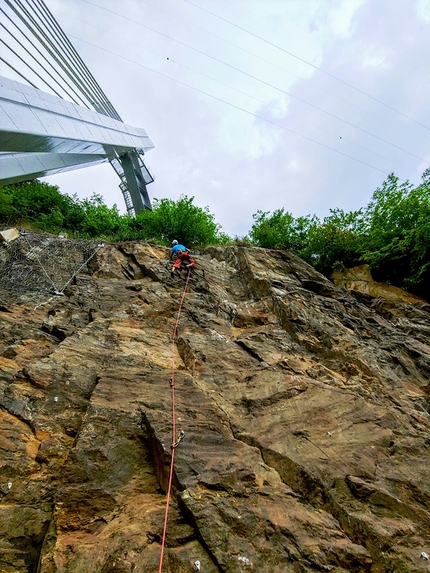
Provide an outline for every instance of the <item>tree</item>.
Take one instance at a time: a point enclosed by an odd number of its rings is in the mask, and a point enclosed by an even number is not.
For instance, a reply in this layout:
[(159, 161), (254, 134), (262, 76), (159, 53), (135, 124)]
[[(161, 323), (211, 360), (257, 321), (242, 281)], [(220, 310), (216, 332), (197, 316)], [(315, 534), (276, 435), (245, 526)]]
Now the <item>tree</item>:
[(256, 245), (262, 247), (288, 250), (304, 259), (324, 274), (330, 275), (336, 262), (342, 262), (345, 266), (357, 264), (360, 259), (357, 229), (360, 220), (361, 212), (346, 213), (339, 209), (331, 210), (331, 215), (322, 222), (315, 216), (300, 217), (296, 219), (283, 209), (278, 209), (271, 215), (267, 212), (259, 211), (253, 215), (254, 223), (250, 232), (250, 238)]
[(282, 208), (274, 211), (272, 215), (268, 212), (258, 211), (253, 215), (254, 223), (249, 234), (251, 241), (259, 247), (289, 250), (297, 254), (304, 252), (308, 244), (310, 229), (319, 222), (316, 217), (300, 217), (296, 219)]
[(427, 171), (423, 175), (423, 183), (415, 188), (407, 181), (399, 185), (399, 179), (392, 174), (384, 181), (383, 185), (374, 192), (372, 199), (365, 212), (365, 240), (363, 244), (362, 258), (370, 265), (376, 279), (402, 287), (406, 287), (416, 292), (421, 292), (424, 285), (429, 280), (430, 234), (430, 183)]
[(271, 216), (269, 212), (258, 211), (253, 215), (254, 223), (249, 234), (252, 241), (257, 245), (264, 248), (285, 249), (289, 249), (290, 240), (294, 218), (291, 213), (287, 212), (283, 208), (275, 211)]
[(215, 223), (213, 214), (211, 214), (208, 207), (200, 208), (193, 204), (194, 197), (181, 196), (177, 202), (166, 198), (160, 200), (154, 199), (154, 206), (152, 211), (146, 210), (142, 211), (130, 223), (131, 228), (136, 232), (140, 239), (151, 240), (156, 240), (164, 244), (169, 245), (174, 238), (190, 247), (224, 243), (230, 239), (220, 231), (220, 225)]
[(92, 238), (104, 238), (109, 239), (114, 237), (124, 225), (124, 216), (120, 216), (116, 204), (111, 207), (106, 206), (101, 195), (93, 194), (90, 199), (86, 199), (78, 202), (84, 213), (84, 217), (80, 222), (78, 231), (81, 236)]
[(306, 247), (299, 255), (311, 264), (319, 271), (327, 276), (331, 275), (336, 265), (340, 263), (346, 267), (351, 267), (361, 263), (361, 242), (360, 229), (362, 225), (362, 212), (358, 211), (347, 213), (340, 209), (331, 209), (329, 216), (325, 217), (321, 224), (314, 220), (308, 231), (308, 238)]
[(194, 197), (182, 196), (177, 202), (169, 199), (154, 200), (154, 209), (141, 211), (135, 218), (119, 213), (116, 205), (108, 208), (101, 195), (93, 194), (90, 199), (79, 200), (76, 195), (72, 197), (61, 194), (56, 186), (36, 180), (12, 185), (0, 188), (0, 225), (26, 224), (55, 234), (64, 229), (76, 237), (89, 238), (103, 238), (107, 240), (153, 240), (168, 245), (174, 237), (190, 246), (226, 243), (231, 239), (220, 231), (220, 225), (216, 224), (208, 207), (200, 208), (193, 204)]
[(391, 173), (380, 187), (376, 189), (367, 207), (354, 212), (346, 212), (340, 209), (332, 209), (322, 222), (315, 216), (296, 219), (282, 208), (272, 213), (259, 211), (255, 215), (250, 237), (254, 244), (262, 247), (279, 248), (289, 250), (301, 257), (327, 276), (331, 275), (338, 262), (347, 268), (362, 263), (369, 264), (375, 279), (404, 288), (422, 296), (428, 297), (430, 282), (430, 167), (422, 174), (422, 183), (414, 189), (409, 181), (400, 183), (399, 178)]
[(16, 224), (25, 221), (35, 221), (42, 215), (48, 215), (53, 211), (57, 211), (62, 212), (67, 203), (67, 199), (59, 192), (57, 187), (35, 180), (34, 181), (19, 183), (12, 185), (2, 187), (1, 192), (3, 196), (2, 204), (7, 205), (13, 208), (10, 212), (11, 223)]

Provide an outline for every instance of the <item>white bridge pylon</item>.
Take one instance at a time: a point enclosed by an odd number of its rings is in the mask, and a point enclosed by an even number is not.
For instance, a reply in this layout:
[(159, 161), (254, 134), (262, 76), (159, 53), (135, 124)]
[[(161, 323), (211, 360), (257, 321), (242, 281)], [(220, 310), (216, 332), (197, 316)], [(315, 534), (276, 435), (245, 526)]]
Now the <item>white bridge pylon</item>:
[(75, 104), (27, 85), (4, 77), (0, 77), (0, 185), (29, 180), (39, 177), (110, 161), (122, 181), (120, 185), (129, 213), (133, 214), (152, 206), (145, 186), (153, 180), (142, 159), (144, 153), (155, 147), (144, 129), (130, 126), (108, 116)]

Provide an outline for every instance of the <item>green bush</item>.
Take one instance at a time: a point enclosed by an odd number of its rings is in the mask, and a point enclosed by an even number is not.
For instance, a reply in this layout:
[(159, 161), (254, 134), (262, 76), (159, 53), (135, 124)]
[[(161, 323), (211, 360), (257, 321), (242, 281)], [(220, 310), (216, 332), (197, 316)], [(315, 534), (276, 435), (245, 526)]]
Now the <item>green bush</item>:
[(258, 211), (253, 215), (254, 223), (249, 234), (251, 241), (259, 247), (289, 250), (297, 253), (304, 252), (308, 246), (311, 229), (319, 224), (319, 220), (315, 217), (300, 217), (296, 219), (282, 208), (275, 211), (271, 216), (269, 212)]
[(305, 249), (298, 254), (308, 262), (314, 266), (318, 271), (328, 276), (332, 273), (335, 267), (340, 263), (346, 267), (351, 267), (361, 263), (361, 236), (359, 230), (361, 219), (361, 211), (346, 213), (339, 209), (330, 210), (331, 214), (318, 224), (315, 220), (313, 225), (309, 228), (308, 239)]
[[(322, 222), (315, 215), (296, 218), (282, 208), (271, 213), (260, 211), (253, 215), (254, 222), (246, 242), (260, 247), (286, 249), (296, 254), (329, 277), (339, 262), (347, 268), (362, 263), (369, 264), (375, 279), (401, 287), (427, 298), (430, 282), (430, 167), (423, 175), (421, 184), (414, 188), (409, 182), (402, 182), (392, 173), (374, 193), (367, 207), (350, 213), (334, 208)], [(193, 204), (194, 197), (181, 196), (177, 202), (169, 199), (154, 200), (153, 211), (144, 210), (135, 217), (120, 215), (116, 206), (108, 208), (100, 195), (95, 194), (89, 199), (81, 200), (61, 194), (57, 187), (37, 180), (0, 187), (0, 226), (25, 225), (55, 233), (65, 230), (71, 236), (86, 238), (101, 238), (112, 241), (127, 240), (149, 240), (169, 246), (173, 238), (190, 247), (229, 243), (231, 239), (221, 231), (208, 207), (200, 208)]]
[(3, 226), (15, 225), (19, 218), (19, 213), (13, 203), (13, 195), (7, 192), (7, 189), (3, 188), (0, 188), (0, 224), (5, 225)]
[(16, 222), (35, 220), (41, 215), (48, 215), (54, 210), (61, 212), (67, 208), (67, 198), (60, 194), (57, 187), (37, 180), (20, 183), (4, 187), (1, 190), (8, 198), (16, 211)]
[(220, 227), (215, 221), (208, 207), (200, 208), (193, 204), (194, 198), (182, 197), (177, 201), (168, 199), (154, 200), (154, 210), (144, 210), (134, 218), (127, 215), (121, 215), (116, 206), (110, 207), (106, 206), (101, 196), (94, 193), (90, 199), (79, 200), (76, 196), (72, 197), (61, 194), (57, 187), (37, 180), (11, 185), (0, 188), (0, 226), (17, 225), (28, 225), (47, 232), (56, 233), (65, 230), (72, 236), (79, 238), (101, 238), (112, 241), (129, 240), (152, 240), (161, 244), (169, 245), (174, 238), (190, 247), (199, 245), (218, 244), (230, 241), (228, 236), (220, 232)]
[(423, 183), (415, 188), (407, 181), (399, 185), (399, 179), (392, 174), (374, 194), (366, 210), (364, 220), (362, 257), (370, 266), (376, 279), (402, 287), (422, 295), (428, 296), (428, 287), (430, 280), (430, 193), (429, 169), (423, 175)]
[(364, 263), (369, 264), (375, 279), (409, 290), (424, 297), (428, 296), (430, 281), (430, 168), (424, 172), (421, 184), (415, 188), (407, 181), (400, 184), (396, 176), (392, 173), (375, 192), (366, 208), (347, 213), (339, 209), (330, 210), (330, 215), (321, 222), (314, 216), (295, 218), (282, 208), (271, 213), (259, 211), (254, 215), (254, 223), (250, 232), (250, 240), (257, 246), (290, 250), (308, 262), (329, 277), (340, 262), (345, 268)]
[(136, 218), (130, 221), (130, 226), (137, 234), (133, 237), (148, 240), (154, 240), (170, 246), (171, 241), (175, 239), (189, 247), (202, 246), (210, 244), (217, 244), (224, 243), (230, 240), (226, 235), (220, 232), (220, 226), (214, 222), (214, 217), (210, 212), (208, 207), (200, 208), (193, 204), (194, 197), (181, 196), (178, 201), (164, 198), (160, 200), (154, 199), (152, 211), (146, 210), (139, 213)]

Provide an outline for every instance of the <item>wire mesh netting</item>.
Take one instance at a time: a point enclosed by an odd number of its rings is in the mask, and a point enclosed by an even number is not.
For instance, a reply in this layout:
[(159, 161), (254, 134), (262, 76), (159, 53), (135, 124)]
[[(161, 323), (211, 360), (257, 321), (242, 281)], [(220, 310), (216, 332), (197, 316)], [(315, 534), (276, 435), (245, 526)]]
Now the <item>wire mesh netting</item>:
[(43, 233), (20, 230), (20, 236), (11, 242), (0, 243), (0, 287), (6, 290), (12, 290), (16, 292), (49, 292), (60, 295), (78, 273), (88, 273), (87, 264), (92, 258), (102, 245), (95, 241), (85, 240), (72, 240)]

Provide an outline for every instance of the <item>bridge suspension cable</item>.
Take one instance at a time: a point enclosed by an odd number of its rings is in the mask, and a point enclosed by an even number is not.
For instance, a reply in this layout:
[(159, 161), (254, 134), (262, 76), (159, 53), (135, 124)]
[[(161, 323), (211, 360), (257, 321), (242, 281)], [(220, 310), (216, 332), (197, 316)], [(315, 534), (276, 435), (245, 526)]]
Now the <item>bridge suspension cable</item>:
[[(2, 56), (1, 61), (21, 77), (34, 87), (41, 87), (37, 83), (41, 82), (57, 96), (69, 99), (76, 104), (81, 105), (122, 122), (119, 115), (47, 7), (43, 0), (1, 0), (4, 5), (0, 10), (4, 17), (0, 30), (8, 33), (8, 41), (0, 39), (9, 51), (9, 58)], [(25, 67), (26, 73), (22, 69), (22, 63)], [(20, 24), (24, 24), (24, 28)]]
[[(144, 209), (152, 209), (146, 186), (154, 181), (143, 160), (144, 153), (154, 146), (144, 129), (126, 126), (118, 113), (43, 0), (0, 0), (0, 44), (1, 48), (0, 67), (6, 66), (13, 71), (12, 78), (2, 77), (0, 88), (0, 183), (9, 184), (108, 161), (122, 181), (119, 186), (124, 197), (128, 213), (134, 215)], [(2, 141), (1, 134), (5, 132), (13, 134)], [(105, 122), (100, 115), (111, 117), (112, 122)], [(82, 113), (82, 106), (92, 113)], [(21, 77), (27, 85), (22, 86)]]

